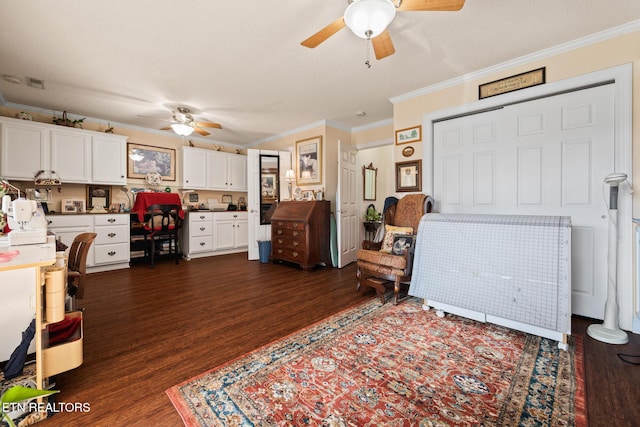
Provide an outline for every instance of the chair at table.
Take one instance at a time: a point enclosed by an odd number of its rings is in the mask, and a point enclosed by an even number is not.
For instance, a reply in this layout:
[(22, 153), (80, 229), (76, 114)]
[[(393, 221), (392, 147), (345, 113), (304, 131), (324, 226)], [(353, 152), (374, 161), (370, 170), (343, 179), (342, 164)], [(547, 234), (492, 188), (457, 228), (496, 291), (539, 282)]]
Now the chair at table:
[(182, 221), (179, 214), (182, 206), (174, 204), (156, 204), (148, 206), (147, 210), (148, 219), (144, 224), (145, 258), (150, 260), (151, 269), (155, 264), (155, 255), (159, 245), (161, 250), (166, 246), (170, 257), (173, 256), (176, 264), (179, 264), (180, 253), (179, 244), (179, 231)]
[(67, 292), (71, 298), (71, 308), (76, 310), (77, 306), (76, 299), (83, 299), (85, 290), (86, 268), (86, 263), (88, 252), (97, 235), (96, 233), (87, 232), (77, 235), (69, 248), (67, 266)]
[[(423, 194), (412, 194), (399, 199), (389, 198), (385, 201), (384, 218), (384, 228), (383, 239), (377, 242), (364, 240), (362, 245), (363, 249), (357, 251), (357, 290), (364, 286), (373, 287), (384, 305), (386, 287), (393, 284), (394, 290), (394, 304), (398, 304), (400, 284), (410, 281), (411, 277), (416, 237), (420, 220), (425, 213), (429, 213), (433, 208), (433, 199)], [(412, 245), (407, 248), (401, 248), (400, 255), (393, 254), (394, 237), (398, 235), (409, 235), (408, 241), (413, 241)]]

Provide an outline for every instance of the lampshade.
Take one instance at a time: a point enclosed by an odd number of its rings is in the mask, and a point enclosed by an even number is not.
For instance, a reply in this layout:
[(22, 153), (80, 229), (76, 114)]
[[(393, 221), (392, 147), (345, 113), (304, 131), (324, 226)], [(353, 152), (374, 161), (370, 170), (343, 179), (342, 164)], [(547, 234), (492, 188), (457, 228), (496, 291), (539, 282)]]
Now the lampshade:
[(291, 180), (295, 179), (295, 175), (294, 170), (290, 169), (285, 172), (285, 179), (290, 180)]
[(344, 21), (354, 34), (362, 38), (373, 38), (382, 33), (395, 17), (396, 12), (396, 8), (390, 0), (356, 0), (347, 7), (344, 16)]
[(177, 134), (181, 136), (188, 136), (192, 133), (194, 129), (193, 127), (183, 123), (175, 123), (171, 125), (172, 130)]

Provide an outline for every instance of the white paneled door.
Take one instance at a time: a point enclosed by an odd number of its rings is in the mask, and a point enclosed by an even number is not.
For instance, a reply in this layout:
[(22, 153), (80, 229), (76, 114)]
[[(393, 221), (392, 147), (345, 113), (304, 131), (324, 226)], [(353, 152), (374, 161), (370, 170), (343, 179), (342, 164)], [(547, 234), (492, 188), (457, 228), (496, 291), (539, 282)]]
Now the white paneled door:
[(338, 267), (341, 268), (355, 261), (358, 247), (358, 234), (360, 223), (358, 219), (358, 207), (356, 185), (356, 175), (357, 171), (356, 162), (356, 149), (349, 144), (339, 140), (339, 167), (338, 190), (336, 202), (338, 209), (336, 217), (337, 227), (338, 249)]
[(570, 216), (572, 221), (572, 313), (602, 319), (606, 297), (607, 275), (608, 210), (603, 179), (614, 170), (614, 95), (613, 84), (597, 87), (512, 105), (496, 110), (439, 122), (434, 125), (434, 195), (438, 201), (440, 212), (551, 215)]

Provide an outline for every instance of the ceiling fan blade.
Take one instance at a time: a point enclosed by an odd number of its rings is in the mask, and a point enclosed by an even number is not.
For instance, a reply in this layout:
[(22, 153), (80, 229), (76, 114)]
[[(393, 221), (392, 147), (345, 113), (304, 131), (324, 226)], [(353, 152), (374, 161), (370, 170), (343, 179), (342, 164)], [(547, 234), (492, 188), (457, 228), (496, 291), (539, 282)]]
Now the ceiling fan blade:
[(217, 123), (207, 122), (195, 122), (195, 126), (201, 127), (205, 127), (212, 128), (222, 129), (222, 127), (221, 125)]
[(196, 132), (201, 135), (204, 136), (210, 135), (210, 133), (202, 129), (197, 128), (199, 127), (194, 127), (195, 132)]
[(458, 11), (464, 6), (465, 0), (403, 0), (401, 5), (396, 9), (399, 11)]
[(302, 42), (301, 41), (301, 45), (310, 48), (314, 48), (326, 40), (331, 36), (346, 26), (343, 17), (340, 18), (328, 25), (324, 28), (319, 31)]
[(371, 40), (373, 47), (375, 53), (376, 59), (380, 60), (395, 53), (395, 49), (389, 33), (386, 29), (379, 35)]

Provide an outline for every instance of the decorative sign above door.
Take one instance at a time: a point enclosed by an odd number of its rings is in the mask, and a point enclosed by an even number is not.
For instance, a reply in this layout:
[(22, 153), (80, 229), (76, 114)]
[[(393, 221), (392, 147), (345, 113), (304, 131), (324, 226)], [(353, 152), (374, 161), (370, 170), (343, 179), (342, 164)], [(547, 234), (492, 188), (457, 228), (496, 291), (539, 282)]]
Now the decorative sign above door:
[(545, 67), (534, 70), (480, 85), (479, 86), (479, 99), (481, 99), (514, 91), (546, 83)]

